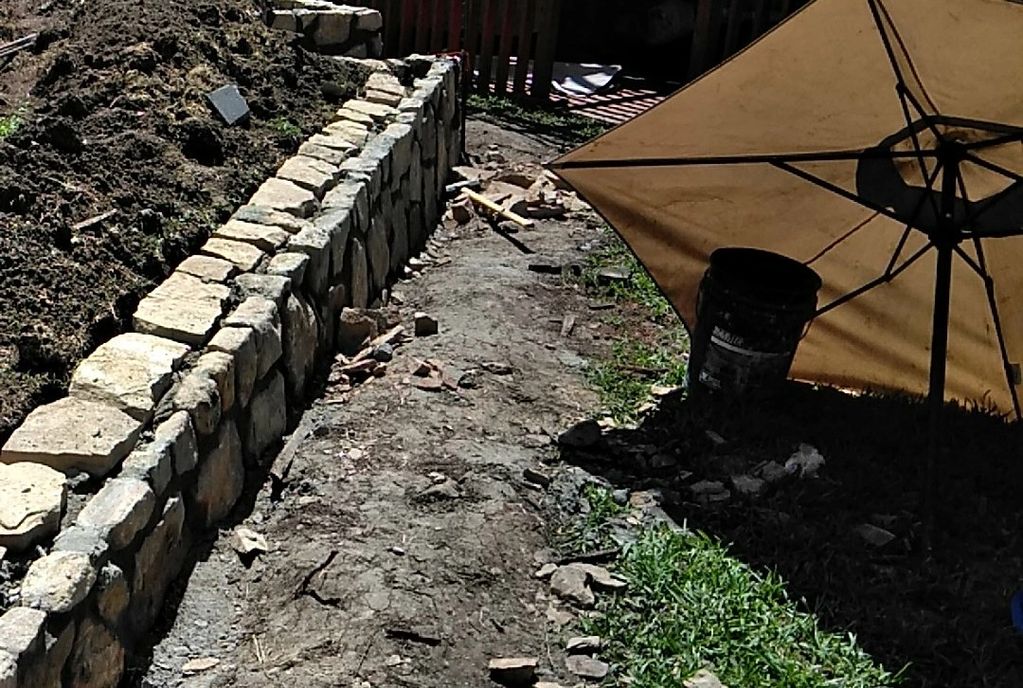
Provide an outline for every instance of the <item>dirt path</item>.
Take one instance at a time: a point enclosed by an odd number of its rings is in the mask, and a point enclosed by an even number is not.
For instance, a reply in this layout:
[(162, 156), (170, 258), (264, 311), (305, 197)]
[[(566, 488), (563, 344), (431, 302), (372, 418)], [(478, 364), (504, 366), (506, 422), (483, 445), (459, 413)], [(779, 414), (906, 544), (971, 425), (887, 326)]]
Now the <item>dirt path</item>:
[[(306, 413), (298, 432), (309, 435), (298, 444), (283, 500), (272, 503), (269, 484), (259, 493), (244, 524), (265, 535), (272, 549), (246, 570), (224, 536), (212, 543), (194, 571), (172, 621), (147, 667), (135, 673), (134, 686), (488, 686), (486, 663), (493, 657), (530, 655), (542, 658), (542, 669), (569, 685), (560, 654), (564, 635), (548, 618), (547, 588), (532, 577), (548, 546), (537, 491), (523, 480), (523, 470), (552, 455), (549, 434), (586, 415), (597, 403), (582, 379), (583, 354), (594, 345), (585, 295), (527, 268), (540, 255), (562, 261), (581, 258), (579, 247), (596, 236), (595, 224), (581, 217), (567, 222), (546, 222), (513, 237), (538, 255), (530, 255), (486, 227), (439, 230), (434, 248), (440, 259), (419, 278), (397, 286), (406, 323), (413, 311), (426, 310), (440, 320), (440, 335), (416, 339), (398, 349), (386, 375), (361, 388), (347, 404), (330, 403), (329, 392)], [(553, 153), (528, 139), (479, 122), (469, 127), (470, 148), (481, 153), (497, 142), (503, 157), (534, 163)], [(427, 392), (406, 383), (415, 359), (436, 359), (454, 379), (474, 369), (475, 386), (457, 391)], [(185, 662), (203, 658), (220, 660), (216, 666), (190, 678), (182, 674)], [(562, 317), (571, 312), (577, 319), (572, 335), (562, 337)], [(388, 637), (395, 630), (419, 633), (418, 641)], [(510, 366), (510, 375), (496, 367), (485, 371), (488, 361)]]

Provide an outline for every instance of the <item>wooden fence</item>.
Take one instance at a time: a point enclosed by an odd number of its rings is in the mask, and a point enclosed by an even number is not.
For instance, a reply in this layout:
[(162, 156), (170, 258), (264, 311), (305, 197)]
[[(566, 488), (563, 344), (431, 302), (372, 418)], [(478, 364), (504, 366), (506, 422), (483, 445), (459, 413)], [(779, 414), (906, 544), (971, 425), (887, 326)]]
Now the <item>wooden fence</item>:
[(693, 38), (689, 57), (687, 77), (691, 80), (729, 57), (787, 17), (798, 7), (805, 4), (805, 0), (698, 0)]
[(400, 56), (417, 53), (466, 52), (466, 84), (480, 92), (546, 99), (550, 93), (562, 0), (349, 0), (349, 4), (371, 7), (381, 11), (384, 21), (385, 55)]

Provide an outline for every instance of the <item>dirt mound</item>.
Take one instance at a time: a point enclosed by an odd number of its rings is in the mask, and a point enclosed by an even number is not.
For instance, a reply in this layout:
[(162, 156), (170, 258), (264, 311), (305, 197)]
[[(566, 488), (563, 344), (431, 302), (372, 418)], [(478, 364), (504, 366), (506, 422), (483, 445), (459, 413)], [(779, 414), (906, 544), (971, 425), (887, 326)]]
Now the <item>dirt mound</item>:
[[(123, 328), (139, 298), (205, 239), (297, 145), (300, 137), (319, 129), (340, 101), (350, 96), (364, 77), (336, 61), (305, 52), (262, 24), (258, 3), (241, 0), (109, 0), (102, 2), (8, 0), (0, 10), (0, 42), (39, 31), (38, 47), (0, 65), (0, 442), (32, 406), (60, 394), (75, 363), (96, 345)], [(237, 83), (253, 112), (248, 124), (227, 128), (212, 115), (204, 94), (227, 83)]]

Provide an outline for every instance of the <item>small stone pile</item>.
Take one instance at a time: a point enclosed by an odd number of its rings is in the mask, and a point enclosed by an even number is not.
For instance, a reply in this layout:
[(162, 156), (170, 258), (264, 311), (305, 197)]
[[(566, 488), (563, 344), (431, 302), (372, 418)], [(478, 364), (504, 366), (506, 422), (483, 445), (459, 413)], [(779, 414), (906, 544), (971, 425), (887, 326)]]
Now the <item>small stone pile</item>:
[(273, 9), (268, 12), (267, 23), (273, 28), (302, 35), (306, 46), (323, 53), (362, 58), (379, 58), (383, 52), (383, 42), (381, 33), (383, 25), (382, 16), (379, 11), (367, 8), (350, 6), (325, 0), (274, 0)]

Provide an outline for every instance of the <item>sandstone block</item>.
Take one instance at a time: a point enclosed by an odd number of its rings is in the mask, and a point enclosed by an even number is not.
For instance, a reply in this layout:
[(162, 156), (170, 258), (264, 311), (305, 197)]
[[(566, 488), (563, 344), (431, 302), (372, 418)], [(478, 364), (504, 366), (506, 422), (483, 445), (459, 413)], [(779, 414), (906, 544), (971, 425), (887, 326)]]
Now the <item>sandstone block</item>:
[(372, 222), (367, 237), (367, 249), (373, 293), (379, 293), (386, 285), (390, 267), (390, 250), (388, 242), (387, 228), (382, 218), (376, 217)]
[(250, 327), (223, 327), (214, 337), (208, 346), (209, 351), (220, 352), (230, 355), (234, 360), (235, 378), (235, 402), (244, 408), (248, 405), (259, 370), (259, 356), (256, 332)]
[(298, 155), (287, 160), (278, 170), (276, 174), (278, 178), (284, 179), (312, 192), (318, 199), (322, 199), (327, 190), (335, 186), (340, 177), (340, 168), (314, 158)]
[(288, 31), (296, 34), (299, 30), (298, 18), (294, 12), (290, 10), (275, 10), (270, 13), (269, 20), (270, 27), (277, 30)]
[(168, 412), (187, 411), (195, 430), (199, 435), (208, 435), (215, 431), (221, 416), (221, 401), (218, 387), (215, 380), (205, 371), (193, 369), (173, 388), (167, 399)]
[(52, 552), (69, 552), (82, 554), (87, 557), (94, 567), (98, 566), (105, 562), (109, 554), (110, 548), (104, 534), (101, 530), (74, 525), (61, 531), (55, 540)]
[(365, 151), (360, 156), (348, 159), (342, 164), (341, 168), (346, 175), (346, 179), (364, 180), (367, 185), (368, 198), (373, 199), (379, 197), (383, 182), (383, 168), (380, 159), (366, 156)]
[(408, 224), (404, 202), (395, 208), (392, 216), (390, 244), (390, 269), (392, 274), (400, 275), (410, 256), (410, 245)]
[(5, 652), (21, 660), (38, 651), (43, 645), (44, 630), (47, 617), (46, 612), (26, 607), (13, 607), (5, 612), (0, 618), (0, 652)]
[(118, 478), (107, 482), (95, 496), (91, 498), (77, 518), (76, 523), (86, 528), (92, 528), (103, 532), (112, 549), (116, 551), (127, 547), (147, 524), (153, 512), (156, 500), (155, 494), (146, 482), (131, 478)]
[(423, 198), (423, 182), (422, 151), (418, 142), (413, 142), (411, 149), (411, 163), (409, 173), (409, 195), (408, 197), (411, 202), (422, 202)]
[(410, 125), (399, 123), (393, 123), (386, 128), (382, 135), (388, 138), (392, 143), (392, 177), (396, 179), (400, 178), (408, 172), (412, 163), (413, 130)]
[(172, 456), (174, 468), (178, 475), (183, 475), (194, 469), (198, 461), (198, 451), (196, 437), (190, 415), (185, 411), (178, 411), (156, 427), (153, 447), (166, 447)]
[(64, 472), (81, 469), (95, 476), (105, 475), (127, 455), (137, 440), (141, 429), (141, 423), (118, 409), (96, 402), (69, 397), (33, 410), (0, 451), (0, 462), (8, 464), (25, 461), (42, 464)]
[(292, 284), (302, 285), (304, 280), (304, 276), (311, 259), (307, 254), (298, 252), (287, 252), (278, 254), (271, 260), (267, 268), (267, 274), (279, 276), (289, 279)]
[(347, 9), (333, 11), (318, 12), (316, 27), (312, 37), (314, 43), (317, 47), (324, 48), (338, 47), (348, 42), (351, 32), (351, 26), (353, 17), (351, 11)]
[(364, 308), (368, 306), (370, 291), (370, 279), (366, 249), (362, 241), (356, 237), (352, 237), (351, 244), (346, 257), (346, 272), (349, 277), (349, 293), (351, 305), (357, 308)]
[(291, 182), (276, 178), (271, 178), (262, 184), (250, 200), (251, 205), (263, 206), (273, 210), (277, 210), (285, 212), (300, 218), (307, 218), (314, 214), (318, 208), (318, 203), (315, 196), (309, 191)]
[(251, 329), (255, 337), (257, 356), (257, 379), (262, 378), (280, 358), (283, 352), (281, 340), (281, 327), (278, 309), (273, 302), (262, 297), (253, 296), (246, 299), (224, 322), (227, 327), (243, 327)]
[(124, 614), (128, 607), (130, 599), (130, 592), (125, 574), (121, 568), (112, 563), (108, 563), (100, 570), (96, 584), (97, 594), (96, 601), (100, 616), (111, 628), (119, 628), (123, 620)]
[(268, 253), (272, 253), (286, 242), (291, 233), (283, 228), (265, 224), (254, 223), (236, 219), (231, 219), (213, 233), (213, 237), (252, 245), (261, 251)]
[(230, 355), (222, 352), (208, 352), (200, 357), (196, 364), (196, 369), (206, 372), (213, 379), (217, 386), (221, 402), (221, 408), (222, 416), (230, 411), (234, 404), (236, 395), (236, 376), (234, 360)]
[[(393, 162), (392, 146), (393, 142), (386, 134), (380, 133), (369, 141), (359, 157), (363, 161), (374, 164), (380, 170), (381, 194), (388, 191), (392, 180)], [(352, 165), (351, 161), (347, 161), (342, 165)], [(362, 171), (369, 173), (369, 167)]]
[(271, 446), (280, 440), (286, 429), (287, 418), (286, 409), (285, 383), (280, 373), (274, 372), (252, 399), (249, 416), (245, 429), (243, 441), (246, 457), (257, 462)]
[(352, 122), (370, 130), (374, 125), (374, 118), (367, 113), (353, 108), (349, 108), (346, 104), (335, 113), (335, 118), (339, 121)]
[(255, 269), (265, 256), (265, 252), (250, 244), (219, 238), (215, 235), (210, 239), (199, 249), (202, 254), (223, 259), (233, 264), (243, 272), (249, 272)]
[(230, 219), (251, 223), (281, 228), (290, 233), (294, 234), (308, 226), (309, 221), (285, 212), (262, 206), (249, 204), (238, 209)]
[(80, 623), (69, 663), (70, 685), (80, 688), (117, 688), (123, 675), (125, 655), (124, 647), (112, 632), (99, 619), (89, 616)]
[[(221, 520), (231, 511), (241, 494), (244, 487), (245, 471), (242, 455), (242, 448), (237, 429), (233, 421), (228, 420), (222, 423), (215, 444), (200, 465), (198, 479), (192, 493), (193, 504), (192, 513), (204, 527), (208, 527)], [(255, 407), (256, 400), (252, 400)]]
[(230, 296), (230, 290), (224, 285), (207, 283), (196, 277), (182, 273), (175, 272), (140, 303), (134, 316), (134, 328), (141, 332), (171, 339), (195, 346), (200, 345), (208, 339), (217, 323)]
[(333, 149), (345, 155), (342, 161), (355, 154), (368, 138), (370, 132), (365, 126), (348, 121), (337, 121), (324, 128), (321, 133), (314, 135), (307, 140), (307, 144)]
[(330, 282), (333, 283), (335, 277), (343, 272), (344, 264), (344, 256), (353, 224), (354, 208), (330, 208), (323, 211), (316, 219), (314, 223), (317, 228), (327, 232), (330, 237)]
[(180, 572), (189, 546), (187, 530), (184, 526), (185, 520), (185, 509), (183, 500), (177, 497), (168, 501), (160, 521), (146, 538), (135, 557), (129, 610), (131, 627), (137, 633), (147, 631), (152, 625), (160, 611), (168, 587)]
[(177, 267), (177, 271), (199, 278), (205, 281), (224, 283), (239, 271), (236, 266), (229, 262), (222, 259), (203, 255), (194, 255), (186, 259)]
[(324, 200), (324, 209), (329, 210), (351, 211), (355, 214), (352, 220), (352, 230), (364, 235), (371, 219), (369, 195), (369, 188), (365, 182), (353, 180), (346, 180), (337, 187), (328, 193)]
[(292, 288), (292, 283), (288, 278), (275, 275), (247, 273), (236, 278), (236, 283), (243, 299), (253, 296), (259, 296), (274, 302), (280, 308), (284, 303)]
[(368, 89), (363, 98), (368, 102), (381, 104), (391, 107), (395, 107), (399, 105), (402, 99), (401, 95), (383, 91)]
[(169, 485), (174, 473), (174, 462), (171, 445), (164, 443), (158, 443), (154, 442), (134, 450), (123, 462), (120, 476), (124, 478), (131, 478), (144, 481), (149, 484), (153, 491), (158, 497), (163, 495)]
[(382, 30), (383, 24), (382, 16), (379, 11), (368, 8), (357, 8), (355, 11), (356, 17), (355, 28), (360, 31), (373, 32)]
[(10, 465), (0, 464), (0, 546), (15, 551), (22, 551), (59, 531), (61, 517), (66, 501), (66, 476), (50, 467), (34, 463), (20, 462)]
[(333, 166), (339, 166), (349, 155), (351, 151), (355, 150), (355, 146), (346, 141), (341, 142), (347, 145), (341, 146), (329, 146), (318, 143), (307, 141), (300, 146), (298, 150), (299, 155), (322, 161)]
[(288, 392), (292, 398), (301, 399), (304, 395), (306, 384), (315, 366), (319, 330), (314, 309), (300, 294), (290, 294), (283, 312), (283, 333), (284, 365)]
[(147, 420), (160, 397), (171, 387), (173, 373), (190, 349), (187, 345), (164, 338), (138, 333), (127, 333), (118, 336), (102, 345), (78, 366), (72, 376), (69, 393), (75, 397), (106, 403), (124, 411), (138, 420)]
[(76, 631), (75, 622), (68, 622), (54, 634), (44, 633), (42, 652), (34, 657), (30, 664), (23, 668), (23, 675), (21, 684), (22, 688), (53, 688), (61, 685), (61, 678), (64, 666), (71, 652)]
[(312, 294), (316, 296), (325, 296), (329, 284), (331, 249), (331, 235), (322, 228), (314, 227), (294, 235), (288, 245), (289, 251), (304, 253), (309, 256), (310, 262), (306, 270), (304, 286)]
[(0, 652), (0, 688), (18, 688), (18, 666), (16, 658), (5, 652)]
[(365, 85), (367, 91), (372, 90), (397, 95), (400, 99), (404, 97), (406, 89), (402, 85), (398, 78), (392, 74), (385, 72), (374, 72), (368, 78)]
[(54, 552), (33, 562), (27, 572), (21, 586), (21, 600), (23, 605), (48, 612), (61, 614), (69, 612), (85, 599), (96, 580), (96, 571), (88, 555), (80, 552)]

